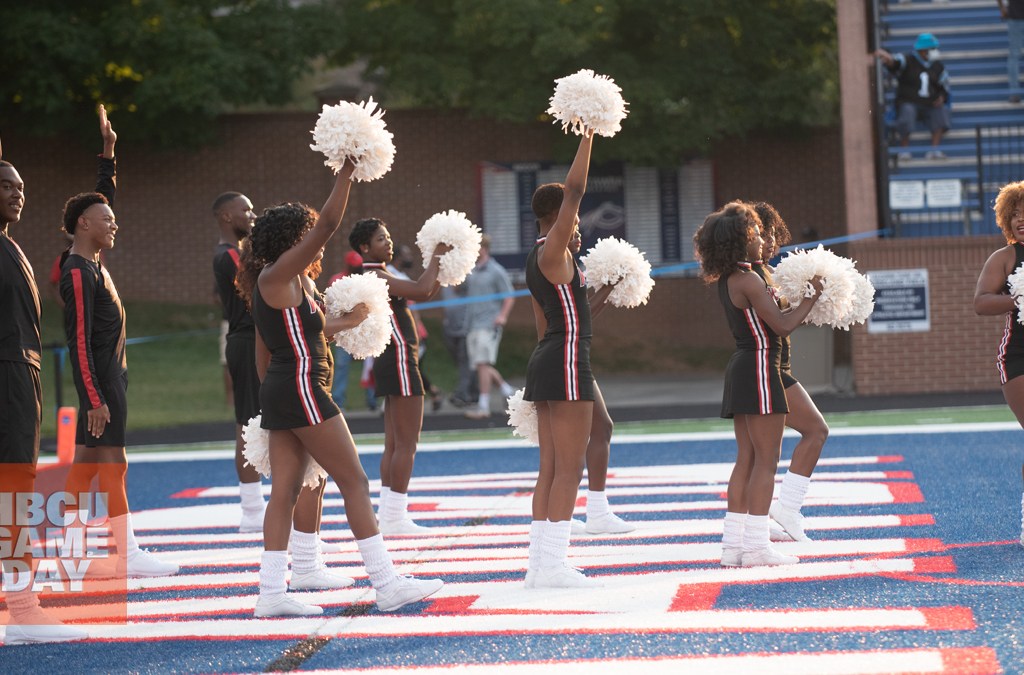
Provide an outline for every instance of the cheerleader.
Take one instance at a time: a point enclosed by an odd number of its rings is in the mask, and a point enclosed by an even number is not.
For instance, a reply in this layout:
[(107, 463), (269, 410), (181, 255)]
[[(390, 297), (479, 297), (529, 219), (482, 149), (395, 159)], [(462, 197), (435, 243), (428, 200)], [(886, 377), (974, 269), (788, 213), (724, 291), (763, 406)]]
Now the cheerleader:
[[(997, 349), (996, 366), (1005, 400), (1020, 423), (1024, 427), (1024, 376), (1024, 341), (1024, 327), (1021, 323), (1021, 312), (1010, 292), (1009, 277), (1024, 264), (1024, 181), (1003, 185), (996, 199), (994, 208), (997, 222), (1007, 242), (1006, 246), (995, 251), (987, 260), (978, 279), (974, 299), (974, 310), (979, 315), (1005, 315), (1005, 328)], [(1019, 542), (1024, 546), (1024, 522)], [(1020, 505), (1024, 519), (1024, 496)]]
[(736, 349), (726, 368), (721, 417), (733, 419), (737, 446), (737, 459), (728, 486), (728, 511), (725, 518), (722, 562), (724, 566), (750, 566), (794, 564), (798, 558), (777, 553), (769, 542), (769, 510), (788, 406), (781, 371), (781, 337), (788, 335), (801, 324), (817, 300), (822, 288), (820, 277), (813, 278), (814, 295), (786, 313), (780, 309), (764, 280), (752, 270), (752, 262), (760, 259), (765, 242), (761, 236), (761, 224), (755, 211), (748, 205), (732, 201), (720, 210), (709, 215), (694, 236), (695, 252), (701, 264), (701, 276), (708, 283), (717, 281), (718, 294), (736, 343)]

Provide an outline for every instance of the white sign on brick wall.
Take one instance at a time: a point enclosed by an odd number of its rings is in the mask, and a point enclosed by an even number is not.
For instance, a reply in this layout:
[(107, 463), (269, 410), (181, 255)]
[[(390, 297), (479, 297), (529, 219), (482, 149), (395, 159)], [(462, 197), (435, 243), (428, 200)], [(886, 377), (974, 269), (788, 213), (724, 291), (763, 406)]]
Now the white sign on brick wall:
[(909, 270), (882, 270), (865, 272), (876, 291), (874, 310), (867, 322), (867, 331), (873, 333), (926, 332), (930, 329), (928, 269), (911, 269)]

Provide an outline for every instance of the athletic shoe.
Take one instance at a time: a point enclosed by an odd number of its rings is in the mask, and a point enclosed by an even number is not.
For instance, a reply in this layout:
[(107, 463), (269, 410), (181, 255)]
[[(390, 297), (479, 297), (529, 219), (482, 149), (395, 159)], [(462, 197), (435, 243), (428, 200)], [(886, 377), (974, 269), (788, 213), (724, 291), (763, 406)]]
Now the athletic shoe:
[(18, 622), (8, 624), (3, 645), (14, 645), (74, 641), (83, 640), (89, 637), (88, 633), (82, 629), (66, 625), (46, 614), (38, 605), (18, 618)]
[(618, 516), (613, 513), (609, 512), (606, 514), (592, 518), (587, 518), (585, 526), (585, 531), (590, 534), (621, 534), (631, 532), (635, 530), (636, 526), (623, 520)]
[(528, 568), (524, 580), (524, 588), (531, 589), (535, 587), (537, 570), (536, 568)]
[(254, 511), (250, 511), (243, 509), (239, 529), (239, 533), (262, 533), (263, 529), (264, 514), (264, 510)]
[(478, 408), (473, 408), (464, 412), (464, 416), (469, 419), (479, 420), (488, 419), (491, 415), (490, 411), (477, 407)]
[(581, 535), (587, 533), (586, 524), (582, 521), (573, 517), (570, 522), (571, 522), (570, 531), (571, 535)]
[(595, 588), (603, 585), (598, 581), (587, 577), (579, 570), (564, 564), (552, 567), (543, 567), (536, 570), (533, 588)]
[(139, 549), (128, 555), (126, 572), (128, 578), (149, 577), (158, 577), (176, 575), (179, 571), (179, 565), (162, 561), (144, 549)]
[(774, 566), (797, 564), (800, 561), (798, 557), (781, 554), (769, 545), (761, 549), (753, 551), (743, 551), (741, 559), (741, 567)]
[(254, 617), (259, 618), (281, 616), (314, 616), (323, 614), (323, 609), (318, 606), (303, 603), (290, 597), (283, 593), (277, 595), (269, 596), (259, 595), (254, 611)]
[(386, 536), (397, 535), (406, 535), (427, 534), (431, 532), (431, 528), (419, 525), (414, 522), (408, 516), (398, 520), (379, 520), (379, 529), (381, 533)]
[(775, 521), (788, 534), (796, 541), (811, 541), (804, 532), (802, 523), (803, 517), (800, 512), (783, 507), (780, 502), (777, 501), (772, 503), (769, 511), (770, 519)]
[(354, 579), (335, 573), (322, 566), (310, 572), (297, 572), (293, 569), (289, 585), (289, 590), (297, 591), (302, 590), (325, 590), (347, 588), (355, 583)]
[(721, 566), (726, 567), (737, 567), (741, 566), (743, 549), (739, 547), (730, 547), (722, 549)]
[(788, 534), (780, 525), (770, 518), (769, 521), (769, 539), (773, 542), (789, 542), (794, 541), (793, 537)]
[(385, 612), (393, 611), (411, 603), (417, 602), (437, 592), (444, 585), (440, 579), (416, 579), (410, 576), (401, 576), (385, 587), (376, 591), (376, 603), (379, 610)]

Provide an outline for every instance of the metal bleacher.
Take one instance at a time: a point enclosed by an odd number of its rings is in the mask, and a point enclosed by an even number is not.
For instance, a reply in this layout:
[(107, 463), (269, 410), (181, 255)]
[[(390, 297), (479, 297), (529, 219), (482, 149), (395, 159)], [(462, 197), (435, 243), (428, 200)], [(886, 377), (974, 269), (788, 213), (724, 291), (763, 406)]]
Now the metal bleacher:
[[(941, 58), (950, 75), (952, 128), (944, 137), (940, 149), (948, 156), (944, 159), (924, 159), (930, 144), (930, 132), (920, 122), (911, 136), (911, 160), (899, 160), (898, 138), (890, 123), (881, 125), (886, 163), (880, 174), (880, 187), (887, 210), (888, 224), (898, 236), (938, 236), (988, 234), (997, 232), (991, 208), (997, 190), (1005, 183), (1024, 179), (1024, 104), (1009, 102), (1006, 66), (1008, 51), (1006, 24), (1001, 20), (996, 0), (876, 0), (876, 44), (893, 54), (909, 52), (918, 33), (932, 32), (939, 40)], [(961, 206), (933, 206), (927, 198), (923, 207), (908, 207), (905, 200), (890, 201), (890, 184), (915, 189), (922, 185), (948, 188), (952, 184), (937, 182), (946, 179), (960, 180)], [(896, 82), (879, 65), (879, 98), (891, 123)]]

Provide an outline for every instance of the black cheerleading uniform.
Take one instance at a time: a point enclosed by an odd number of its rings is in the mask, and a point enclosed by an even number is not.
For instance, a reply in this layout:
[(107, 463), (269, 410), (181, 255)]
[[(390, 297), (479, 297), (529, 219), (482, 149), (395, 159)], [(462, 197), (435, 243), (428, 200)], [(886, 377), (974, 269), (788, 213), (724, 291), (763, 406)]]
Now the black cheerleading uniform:
[[(1014, 310), (1006, 314), (1005, 326), (1002, 338), (999, 343), (997, 352), (996, 363), (1001, 385), (1018, 376), (1024, 375), (1024, 326), (1020, 322), (1020, 311), (1015, 305)], [(1012, 270), (1017, 270), (1024, 261), (1024, 244), (1017, 242), (1013, 244), (1015, 259)], [(1007, 281), (1005, 291), (1010, 294), (1009, 281)]]
[[(127, 376), (125, 338), (125, 312), (111, 277), (101, 263), (70, 253), (62, 266), (60, 292), (65, 304), (65, 329), (74, 379), (80, 404), (75, 443), (89, 447), (104, 446), (123, 447), (127, 412)], [(97, 438), (88, 433), (87, 411), (99, 408), (107, 404), (110, 418), (101, 437)]]
[(239, 248), (231, 243), (220, 243), (215, 248), (213, 267), (216, 286), (222, 305), (223, 315), (228, 324), (226, 347), (227, 366), (232, 379), (233, 398), (236, 424), (244, 425), (253, 417), (259, 414), (259, 393), (260, 385), (255, 360), (255, 329), (252, 316), (235, 287), (235, 282), (239, 261)]
[[(799, 383), (792, 373), (790, 336), (781, 337), (782, 344), (780, 358), (780, 369), (785, 389)], [(788, 302), (780, 296), (772, 278), (772, 268), (761, 260), (752, 264), (752, 269), (760, 275), (765, 282), (769, 290), (782, 310), (788, 309)]]
[(0, 324), (0, 463), (35, 464), (38, 458), (42, 398), (40, 376), (41, 352), (39, 295), (32, 267), (19, 246), (5, 232), (0, 234), (0, 314), (4, 319)]
[(547, 323), (544, 335), (533, 351), (527, 366), (527, 377), (524, 400), (533, 401), (594, 401), (594, 381), (590, 364), (590, 349), (592, 336), (590, 308), (585, 277), (574, 260), (573, 279), (567, 284), (552, 284), (541, 272), (538, 261), (538, 251), (545, 238), (540, 238), (528, 255), (526, 263), (526, 281), (532, 296), (541, 307)]
[[(391, 317), (392, 339), (382, 354), (374, 359), (373, 366), (376, 394), (380, 396), (424, 396), (424, 388), (419, 366), (419, 338), (415, 320), (404, 297), (389, 296), (389, 301), (393, 313)], [(363, 262), (363, 271), (380, 270), (386, 269), (383, 262)]]
[[(721, 276), (718, 281), (718, 293), (731, 331), (736, 342), (736, 349), (726, 367), (721, 417), (732, 418), (737, 414), (758, 415), (788, 413), (788, 406), (781, 371), (781, 357), (782, 339), (772, 331), (768, 325), (760, 319), (752, 307), (742, 309), (735, 307), (729, 295), (727, 276)], [(751, 270), (750, 263), (740, 263), (741, 269)]]
[(270, 354), (270, 362), (259, 392), (262, 428), (274, 430), (299, 428), (316, 425), (341, 413), (330, 395), (331, 368), (328, 348), (324, 334), (325, 316), (315, 301), (307, 292), (299, 306), (280, 309), (271, 308), (263, 299), (257, 286), (253, 289), (252, 314), (256, 327)]

